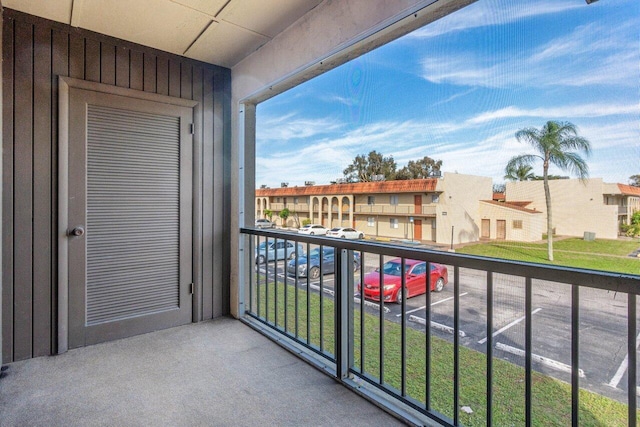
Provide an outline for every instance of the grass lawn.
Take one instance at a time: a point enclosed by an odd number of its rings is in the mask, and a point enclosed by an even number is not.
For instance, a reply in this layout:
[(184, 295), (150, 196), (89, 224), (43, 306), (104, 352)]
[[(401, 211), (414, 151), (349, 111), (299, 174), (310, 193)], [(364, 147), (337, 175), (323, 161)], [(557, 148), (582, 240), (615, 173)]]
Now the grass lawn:
[[(310, 325), (308, 339), (309, 343), (329, 354), (334, 352), (334, 306), (331, 298), (308, 293), (301, 289), (297, 290), (297, 315), (296, 310), (296, 288), (279, 283), (277, 287), (270, 283), (268, 295), (262, 281), (252, 305), (254, 313), (260, 300), (260, 316), (267, 317), (282, 329), (286, 329), (291, 335), (295, 334), (296, 314), (298, 319), (298, 339), (307, 341), (307, 319)], [(384, 320), (383, 358), (380, 357), (380, 321), (378, 317), (355, 310), (354, 323), (354, 368), (359, 372), (361, 368), (361, 343), (364, 339), (364, 373), (379, 379), (382, 366), (386, 386), (401, 389), (401, 325)], [(494, 357), (493, 406), (493, 424), (500, 426), (514, 426), (523, 425), (525, 421), (525, 369)], [(460, 406), (470, 406), (473, 414), (463, 413), (458, 407), (461, 424), (468, 426), (486, 426), (486, 355), (460, 346)], [(570, 385), (547, 376), (533, 372), (533, 426), (565, 426), (571, 424), (571, 392)], [(431, 387), (430, 408), (453, 419), (453, 346), (450, 342), (433, 336), (431, 342), (429, 382)], [(580, 390), (580, 426), (627, 426), (627, 405), (584, 390)], [(426, 334), (407, 327), (406, 394), (421, 402), (425, 402), (425, 388)], [(360, 323), (364, 321), (364, 337), (360, 333)]]
[(585, 241), (577, 237), (554, 241), (554, 262), (547, 261), (547, 243), (499, 242), (494, 242), (469, 245), (455, 251), (460, 253), (506, 259), (573, 267), (598, 270), (634, 274), (640, 274), (640, 258), (627, 257), (631, 253), (640, 248), (640, 241), (597, 240), (593, 241)]

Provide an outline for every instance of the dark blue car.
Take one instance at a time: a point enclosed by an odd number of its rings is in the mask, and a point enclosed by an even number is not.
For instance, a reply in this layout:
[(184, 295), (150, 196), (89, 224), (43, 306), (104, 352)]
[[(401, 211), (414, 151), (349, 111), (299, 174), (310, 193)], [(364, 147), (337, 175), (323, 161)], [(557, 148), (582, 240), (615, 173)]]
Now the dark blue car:
[[(320, 248), (312, 249), (307, 256), (302, 256), (297, 259), (298, 269), (296, 275), (296, 258), (288, 262), (287, 269), (287, 274), (301, 277), (305, 277), (309, 276), (312, 279), (317, 279), (320, 275), (320, 261), (321, 257)], [(322, 274), (334, 274), (335, 256), (335, 248), (331, 247), (322, 247)], [(359, 252), (354, 252), (354, 271), (359, 270), (361, 261)]]

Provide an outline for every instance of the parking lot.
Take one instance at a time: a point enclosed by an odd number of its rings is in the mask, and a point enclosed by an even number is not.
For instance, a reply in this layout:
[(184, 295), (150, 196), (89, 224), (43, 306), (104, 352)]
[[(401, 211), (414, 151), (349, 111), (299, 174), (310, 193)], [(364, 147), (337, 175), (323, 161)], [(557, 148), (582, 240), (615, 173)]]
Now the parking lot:
[[(626, 402), (627, 334), (626, 322), (627, 308), (626, 295), (590, 289), (582, 289), (580, 293), (580, 387)], [(534, 370), (570, 383), (571, 343), (571, 287), (565, 284), (533, 280), (532, 309), (532, 357)], [(494, 356), (523, 366), (525, 343), (525, 284), (523, 278), (506, 275), (494, 275), (494, 306), (493, 327)], [(460, 344), (481, 352), (486, 352), (487, 332), (486, 272), (460, 268), (460, 329)], [(431, 334), (453, 341), (454, 309), (454, 269), (449, 266), (449, 282), (442, 292), (431, 292)], [(405, 316), (409, 327), (425, 331), (427, 312), (425, 294), (407, 299)], [(260, 272), (269, 276), (278, 275), (278, 281), (294, 285), (295, 278), (284, 274), (285, 261), (259, 265)], [(399, 304), (386, 303), (384, 316), (387, 321), (400, 322), (403, 314)], [(327, 274), (322, 277), (322, 289), (328, 297), (333, 298), (334, 274)], [(365, 274), (378, 268), (378, 256), (365, 254), (363, 269)], [(379, 316), (379, 305), (368, 300), (365, 307), (370, 314)], [(309, 281), (312, 292), (320, 292), (319, 279)], [(306, 287), (306, 279), (299, 279), (299, 287)], [(360, 276), (358, 271), (356, 283)]]

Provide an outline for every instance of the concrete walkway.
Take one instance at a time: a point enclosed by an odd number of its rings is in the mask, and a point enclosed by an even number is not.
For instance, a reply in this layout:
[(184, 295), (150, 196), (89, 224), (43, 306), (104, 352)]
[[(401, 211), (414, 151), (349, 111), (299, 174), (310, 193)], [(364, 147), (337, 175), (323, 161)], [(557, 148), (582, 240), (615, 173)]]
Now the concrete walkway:
[(328, 426), (400, 425), (400, 422), (240, 322), (226, 318), (218, 320), (185, 326), (70, 351), (60, 356), (38, 358), (11, 364), (5, 378), (0, 379), (0, 426)]

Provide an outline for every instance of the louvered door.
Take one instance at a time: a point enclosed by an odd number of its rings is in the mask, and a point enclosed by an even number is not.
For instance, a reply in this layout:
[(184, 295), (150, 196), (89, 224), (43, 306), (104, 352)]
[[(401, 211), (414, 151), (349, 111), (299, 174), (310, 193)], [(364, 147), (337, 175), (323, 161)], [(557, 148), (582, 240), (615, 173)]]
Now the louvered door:
[(69, 178), (69, 344), (71, 348), (156, 330), (190, 322), (192, 305), (190, 291), (192, 273), (192, 137), (188, 131), (193, 118), (191, 108), (88, 91), (72, 89), (70, 93)]

